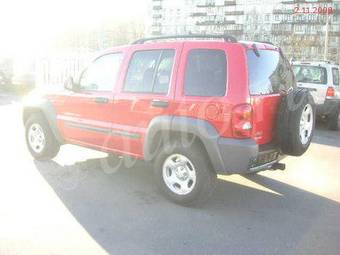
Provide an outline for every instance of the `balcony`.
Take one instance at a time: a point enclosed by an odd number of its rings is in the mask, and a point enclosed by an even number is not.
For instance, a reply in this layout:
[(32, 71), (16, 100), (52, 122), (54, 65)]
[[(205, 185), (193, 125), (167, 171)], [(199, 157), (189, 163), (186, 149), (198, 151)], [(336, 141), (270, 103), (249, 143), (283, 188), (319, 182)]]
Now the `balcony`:
[(236, 1), (225, 1), (224, 4), (224, 6), (229, 6), (236, 5)]
[(315, 25), (325, 25), (326, 23), (326, 21), (324, 20), (286, 20), (282, 21), (278, 24), (284, 24), (301, 25), (308, 25), (306, 26)]
[(280, 3), (285, 4), (299, 4), (303, 3), (308, 4), (318, 4), (327, 3), (331, 3), (334, 1), (332, 0), (319, 0), (315, 1), (305, 0), (285, 0)]
[(297, 35), (295, 34), (294, 36), (284, 37), (286, 38), (281, 41), (281, 45), (289, 46), (293, 46), (303, 45), (307, 48), (312, 47), (318, 47), (323, 46), (323, 41), (316, 40), (306, 39), (306, 37), (302, 35)]
[(303, 3), (306, 1), (302, 0), (287, 0), (280, 2), (283, 4), (292, 4)]
[(215, 25), (216, 22), (214, 21), (204, 21), (200, 22), (196, 22), (196, 25), (199, 26), (204, 26)]
[(161, 10), (162, 8), (162, 6), (153, 6), (152, 10), (153, 9), (155, 11)]
[(244, 31), (241, 29), (237, 29), (233, 30), (225, 30), (224, 33), (225, 34), (240, 35), (242, 35)]
[(230, 1), (225, 1), (223, 5), (217, 5), (214, 3), (198, 4), (195, 6), (199, 8), (216, 7), (231, 6), (236, 5), (236, 1), (234, 0)]
[(278, 9), (274, 9), (273, 12), (273, 14), (293, 14), (293, 10), (289, 9), (285, 10)]
[(215, 4), (213, 3), (209, 3), (211, 4), (208, 3), (206, 4), (198, 4), (195, 6), (199, 8), (206, 7), (215, 7)]
[(221, 22), (215, 21), (204, 21), (202, 22), (196, 22), (196, 25), (199, 26), (220, 26), (224, 25), (235, 24), (235, 21), (219, 21)]
[(160, 14), (156, 14), (151, 17), (154, 19), (158, 19), (162, 18), (162, 15)]
[(278, 30), (276, 31), (272, 31), (271, 34), (277, 36), (288, 36), (292, 34), (294, 32), (290, 31), (286, 31)]
[(329, 36), (339, 37), (340, 35), (340, 31), (330, 31), (329, 34)]
[(321, 0), (315, 1), (305, 0), (304, 2), (308, 4), (318, 4), (327, 3), (331, 3), (335, 1), (333, 0)]
[(152, 22), (152, 27), (157, 28), (162, 26), (162, 24), (158, 22), (154, 22), (153, 24)]
[(200, 17), (207, 16), (207, 13), (205, 12), (195, 12), (190, 15), (192, 17)]
[(152, 31), (151, 35), (152, 34), (154, 36), (158, 36), (162, 35), (161, 31)]
[(244, 15), (244, 11), (228, 11), (224, 13), (226, 14), (224, 15)]

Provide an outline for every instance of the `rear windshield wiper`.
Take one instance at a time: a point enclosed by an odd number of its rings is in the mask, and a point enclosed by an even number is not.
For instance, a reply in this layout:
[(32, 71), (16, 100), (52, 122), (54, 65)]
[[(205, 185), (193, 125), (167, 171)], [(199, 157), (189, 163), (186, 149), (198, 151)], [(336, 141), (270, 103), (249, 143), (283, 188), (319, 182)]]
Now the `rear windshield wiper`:
[(255, 43), (252, 45), (252, 47), (254, 52), (257, 57), (260, 57), (260, 54), (258, 49)]

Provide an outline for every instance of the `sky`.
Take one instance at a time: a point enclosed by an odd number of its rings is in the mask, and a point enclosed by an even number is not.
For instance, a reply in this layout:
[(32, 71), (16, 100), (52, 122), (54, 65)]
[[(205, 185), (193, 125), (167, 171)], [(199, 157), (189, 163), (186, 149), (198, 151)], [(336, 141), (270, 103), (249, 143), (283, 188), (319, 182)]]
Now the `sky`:
[(70, 28), (86, 28), (95, 27), (108, 20), (128, 20), (147, 17), (147, 7), (150, 0), (74, 0), (4, 0), (0, 0), (0, 55), (27, 54), (34, 54), (48, 45), (51, 40), (57, 35)]

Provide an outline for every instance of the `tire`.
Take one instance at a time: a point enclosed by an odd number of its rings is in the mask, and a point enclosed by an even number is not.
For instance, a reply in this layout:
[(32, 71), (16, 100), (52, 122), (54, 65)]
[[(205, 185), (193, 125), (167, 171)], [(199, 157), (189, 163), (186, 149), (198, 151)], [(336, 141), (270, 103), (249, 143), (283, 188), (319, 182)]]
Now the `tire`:
[(25, 124), (25, 131), (26, 143), (29, 150), (32, 156), (37, 160), (42, 161), (51, 159), (55, 157), (58, 153), (60, 149), (60, 145), (56, 139), (47, 122), (45, 118), (40, 114), (33, 114), (28, 119)]
[[(210, 162), (207, 157), (206, 153), (200, 145), (194, 144), (189, 147), (183, 146), (176, 142), (175, 144), (163, 147), (154, 162), (154, 173), (156, 181), (165, 196), (170, 200), (180, 205), (189, 206), (201, 204), (207, 200), (211, 194), (216, 184), (217, 177), (215, 172), (212, 169)], [(180, 174), (183, 173), (183, 178), (187, 177), (187, 179), (182, 182), (186, 183), (183, 187), (178, 184), (180, 180), (173, 169), (174, 168), (166, 167), (170, 161), (171, 162), (178, 165), (176, 169)], [(176, 183), (170, 184), (168, 179), (173, 177)], [(195, 179), (193, 182), (192, 173), (195, 172)], [(184, 190), (187, 189), (187, 190), (181, 194), (180, 190)], [(185, 169), (179, 169), (183, 165)], [(190, 162), (185, 162), (186, 158)]]
[(293, 91), (282, 98), (277, 123), (277, 139), (283, 154), (294, 156), (300, 156), (306, 152), (310, 145), (314, 133), (316, 113), (314, 101), (310, 93), (306, 90), (299, 89)]
[(327, 122), (327, 126), (329, 130), (333, 130), (336, 131), (340, 129), (340, 107), (337, 107), (333, 112), (332, 114), (328, 116)]

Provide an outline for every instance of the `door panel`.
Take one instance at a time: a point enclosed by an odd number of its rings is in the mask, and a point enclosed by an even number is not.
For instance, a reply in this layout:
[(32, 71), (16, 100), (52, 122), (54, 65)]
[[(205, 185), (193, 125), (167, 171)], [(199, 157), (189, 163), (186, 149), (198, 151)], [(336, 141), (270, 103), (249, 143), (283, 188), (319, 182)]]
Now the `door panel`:
[[(249, 98), (247, 83), (244, 49), (242, 45), (232, 44), (227, 44), (223, 42), (197, 42), (184, 43), (181, 60), (177, 84), (184, 84), (176, 89), (176, 101), (181, 103), (177, 104), (175, 115), (178, 115), (207, 120), (215, 127), (221, 136), (228, 137), (232, 137), (231, 124), (232, 108), (238, 104), (247, 103)], [(221, 84), (220, 78), (216, 79), (222, 73), (226, 73), (226, 81), (224, 81), (223, 87), (212, 88), (214, 83)], [(216, 60), (212, 60), (209, 56), (210, 50), (214, 56), (217, 51)], [(224, 53), (226, 59), (222, 60), (217, 52)], [(191, 52), (196, 53), (190, 57)], [(200, 52), (202, 52), (201, 57), (200, 59)]]
[(118, 151), (138, 157), (143, 157), (143, 145), (148, 126), (153, 118), (162, 115), (171, 115), (174, 111), (174, 95), (177, 72), (177, 68), (181, 52), (182, 44), (175, 44), (167, 43), (165, 44), (134, 46), (124, 64), (126, 68), (123, 72), (127, 74), (121, 81), (119, 92), (115, 95), (112, 131), (113, 132), (112, 141), (112, 146)]
[[(113, 97), (112, 93), (91, 93), (87, 94), (77, 93), (73, 93), (68, 99), (66, 103), (68, 108), (63, 115), (58, 118), (64, 122), (63, 129), (65, 138), (73, 142), (80, 142), (92, 145), (107, 147), (109, 140), (113, 109), (112, 99)], [(96, 100), (98, 97), (107, 99), (107, 103), (97, 103)]]
[(120, 52), (113, 52), (99, 57), (92, 62), (81, 75), (77, 87), (76, 92), (71, 92), (66, 101), (63, 113), (58, 117), (64, 137), (69, 141), (74, 143), (78, 143), (104, 149), (110, 149), (111, 129), (113, 118), (113, 108), (114, 88), (119, 75), (123, 54)]

